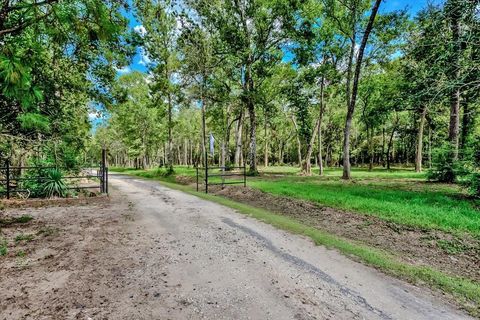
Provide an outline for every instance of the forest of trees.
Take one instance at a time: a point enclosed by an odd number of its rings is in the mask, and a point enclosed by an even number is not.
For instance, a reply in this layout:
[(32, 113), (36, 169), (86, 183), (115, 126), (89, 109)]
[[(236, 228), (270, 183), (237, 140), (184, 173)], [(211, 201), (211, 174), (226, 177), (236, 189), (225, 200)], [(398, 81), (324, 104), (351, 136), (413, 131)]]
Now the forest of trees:
[[(142, 168), (164, 166), (174, 171), (174, 165), (205, 166), (205, 160), (222, 166), (247, 165), (252, 175), (258, 172), (257, 166), (292, 164), (300, 166), (305, 175), (312, 174), (312, 166), (318, 166), (321, 175), (324, 167), (343, 167), (343, 179), (350, 179), (350, 166), (414, 166), (418, 172), (427, 167), (453, 168), (458, 164), (478, 171), (480, 87), (480, 0), (447, 0), (442, 4), (427, 6), (412, 18), (407, 11), (385, 11), (381, 0), (359, 0), (138, 0), (132, 2), (89, 0), (55, 1), (15, 1), (3, 0), (0, 11), (0, 150), (2, 159), (22, 163), (33, 157), (68, 163), (77, 163), (98, 157), (102, 148), (108, 149), (110, 165)], [(134, 71), (119, 75), (118, 70), (127, 65), (139, 47), (147, 58), (147, 72)], [(124, 10), (132, 11), (142, 27), (130, 30)], [(93, 111), (101, 115), (95, 130), (91, 130), (87, 115)], [(215, 138), (215, 153), (210, 154), (210, 136)]]

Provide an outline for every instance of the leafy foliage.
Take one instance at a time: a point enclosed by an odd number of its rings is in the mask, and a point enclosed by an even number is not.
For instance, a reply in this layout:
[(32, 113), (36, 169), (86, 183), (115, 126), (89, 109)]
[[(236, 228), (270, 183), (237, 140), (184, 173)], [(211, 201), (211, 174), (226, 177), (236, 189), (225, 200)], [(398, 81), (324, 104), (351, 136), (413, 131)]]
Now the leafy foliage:
[(51, 197), (57, 196), (61, 197), (65, 197), (67, 190), (67, 186), (64, 181), (62, 172), (57, 169), (47, 169), (41, 185), (41, 191), (45, 197)]
[(427, 179), (447, 183), (453, 183), (457, 181), (458, 176), (463, 173), (462, 167), (458, 161), (454, 159), (454, 153), (452, 145), (447, 143), (441, 147), (435, 150), (433, 157), (433, 166), (427, 173)]

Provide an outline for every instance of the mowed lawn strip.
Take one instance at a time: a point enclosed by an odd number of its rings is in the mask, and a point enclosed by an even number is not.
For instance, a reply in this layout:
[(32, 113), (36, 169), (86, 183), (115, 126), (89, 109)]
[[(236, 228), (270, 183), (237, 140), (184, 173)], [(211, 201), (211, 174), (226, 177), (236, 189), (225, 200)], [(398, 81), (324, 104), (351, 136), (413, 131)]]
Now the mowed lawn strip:
[(292, 178), (269, 180), (256, 179), (249, 182), (250, 186), (272, 194), (310, 201), (321, 205), (343, 210), (356, 212), (375, 216), (390, 222), (425, 229), (436, 229), (451, 232), (466, 232), (476, 236), (480, 236), (480, 212), (472, 200), (464, 199), (449, 192), (435, 190), (429, 191), (427, 189), (411, 191), (391, 188), (382, 184), (377, 185), (373, 184), (355, 183), (340, 181), (329, 181)]

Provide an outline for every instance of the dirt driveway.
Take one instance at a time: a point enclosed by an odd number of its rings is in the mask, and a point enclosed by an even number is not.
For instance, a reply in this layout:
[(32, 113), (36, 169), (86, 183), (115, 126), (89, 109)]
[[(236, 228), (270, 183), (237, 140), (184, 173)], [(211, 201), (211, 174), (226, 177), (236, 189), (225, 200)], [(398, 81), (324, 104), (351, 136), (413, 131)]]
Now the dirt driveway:
[[(469, 319), (466, 315), (427, 291), (391, 278), (342, 256), (335, 251), (316, 246), (306, 238), (289, 234), (237, 213), (233, 210), (162, 186), (155, 182), (119, 175), (112, 175), (110, 180), (114, 190), (111, 202), (71, 208), (53, 208), (29, 210), (37, 224), (60, 229), (56, 237), (36, 239), (26, 246), (26, 262), (21, 266), (11, 252), (8, 257), (0, 257), (0, 319)], [(22, 213), (8, 210), (7, 214), (17, 215)]]

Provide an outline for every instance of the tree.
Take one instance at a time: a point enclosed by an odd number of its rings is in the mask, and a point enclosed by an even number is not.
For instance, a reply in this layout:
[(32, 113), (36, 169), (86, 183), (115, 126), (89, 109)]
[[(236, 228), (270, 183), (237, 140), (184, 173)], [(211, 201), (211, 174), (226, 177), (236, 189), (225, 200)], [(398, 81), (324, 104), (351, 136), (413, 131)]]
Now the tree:
[(256, 104), (259, 93), (258, 86), (269, 74), (269, 67), (281, 60), (281, 47), (288, 39), (285, 31), (293, 26), (299, 3), (295, 0), (282, 1), (278, 0), (271, 1), (263, 0), (256, 1), (248, 0), (229, 0), (221, 2), (214, 2), (201, 0), (188, 2), (202, 20), (205, 28), (219, 43), (216, 47), (220, 50), (216, 54), (225, 59), (234, 60), (241, 75), (240, 79), (242, 86), (242, 102), (248, 113), (250, 123), (249, 128), (249, 157), (250, 173), (257, 174), (257, 115)]
[(148, 66), (152, 75), (152, 93), (156, 104), (160, 107), (166, 106), (168, 122), (167, 129), (167, 148), (166, 165), (169, 171), (173, 173), (173, 136), (172, 131), (174, 126), (173, 119), (174, 108), (180, 98), (179, 85), (179, 81), (176, 77), (179, 67), (179, 59), (176, 41), (178, 37), (177, 22), (173, 12), (174, 4), (171, 0), (159, 1), (148, 0), (150, 1), (136, 1), (137, 13), (140, 21), (146, 30), (143, 40), (146, 53), (152, 62)]
[[(90, 104), (108, 104), (111, 99), (111, 89), (116, 73), (115, 68), (124, 65), (133, 51), (127, 29), (127, 22), (120, 12), (121, 2), (76, 0), (68, 2), (62, 1), (3, 1), (0, 10), (0, 41), (2, 45), (0, 52), (0, 109), (3, 116), (0, 120), (1, 135), (11, 142), (15, 141), (15, 147), (11, 148), (7, 145), (3, 150), (11, 155), (15, 148), (27, 149), (28, 154), (34, 148), (43, 152), (50, 161), (68, 160), (71, 165), (73, 159), (79, 160), (81, 152), (89, 135), (88, 113)], [(18, 157), (20, 162), (25, 159)]]
[[(348, 106), (344, 132), (343, 155), (343, 179), (351, 179), (350, 158), (350, 138), (353, 115), (355, 110), (358, 88), (359, 81), (363, 58), (368, 39), (373, 27), (374, 23), (381, 1), (382, 0), (376, 0), (372, 7), (370, 17), (363, 36), (356, 59), (356, 63), (353, 81), (351, 96), (348, 97)], [(354, 41), (352, 44), (352, 49), (354, 46)], [(354, 16), (357, 12), (353, 12)]]

